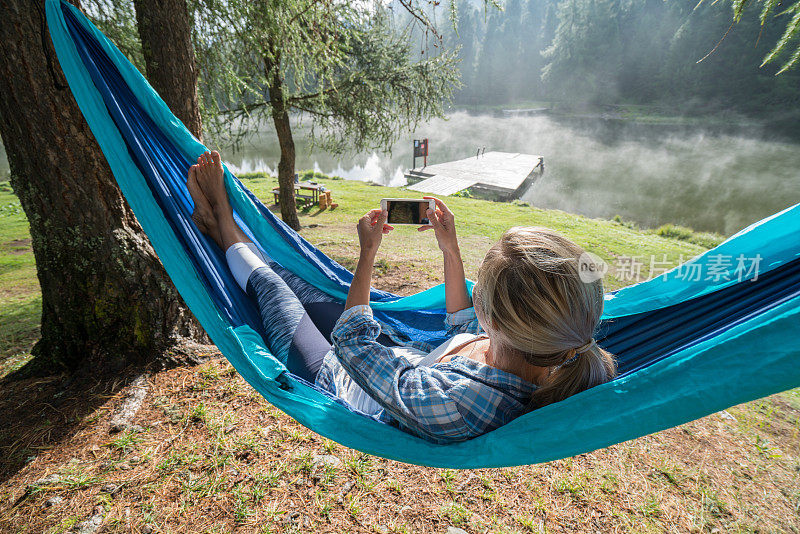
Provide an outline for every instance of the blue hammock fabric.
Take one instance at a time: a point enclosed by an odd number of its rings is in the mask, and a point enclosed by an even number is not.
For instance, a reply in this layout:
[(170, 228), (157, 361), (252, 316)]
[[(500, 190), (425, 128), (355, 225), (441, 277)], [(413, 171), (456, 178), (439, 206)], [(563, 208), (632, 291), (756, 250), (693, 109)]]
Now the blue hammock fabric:
[[(256, 309), (232, 278), (221, 251), (189, 220), (193, 205), (185, 186), (186, 170), (206, 148), (191, 135), (123, 54), (73, 6), (60, 0), (46, 0), (47, 20), (58, 58), (76, 100), (103, 151), (119, 185), (181, 295), (218, 347), (242, 376), (271, 403), (311, 429), (346, 446), (388, 458), (423, 465), (457, 468), (494, 467), (538, 463), (583, 453), (693, 420), (724, 408), (800, 385), (800, 204), (746, 228), (716, 248), (686, 263), (700, 269), (714, 267), (717, 276), (688, 280), (678, 268), (655, 279), (606, 295), (606, 309), (597, 336), (599, 343), (619, 356), (620, 377), (613, 381), (525, 415), (492, 432), (469, 441), (448, 445), (435, 445), (357, 413), (319, 389), (287, 372), (283, 364), (270, 354), (261, 337)], [(255, 243), (276, 262), (338, 300), (343, 302), (353, 275), (287, 227), (226, 169), (226, 185), (238, 222)], [(405, 298), (373, 289), (371, 299), (377, 318), (411, 339), (443, 342), (444, 289), (441, 285)], [(734, 257), (761, 258), (758, 280), (740, 280), (733, 264), (725, 270), (719, 266), (719, 256)]]

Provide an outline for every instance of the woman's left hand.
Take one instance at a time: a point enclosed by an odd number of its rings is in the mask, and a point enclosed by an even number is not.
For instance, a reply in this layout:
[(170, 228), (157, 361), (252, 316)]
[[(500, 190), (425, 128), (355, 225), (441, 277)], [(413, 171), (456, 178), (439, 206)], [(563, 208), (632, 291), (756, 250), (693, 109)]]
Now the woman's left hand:
[(357, 229), (360, 245), (362, 252), (376, 252), (382, 240), (382, 235), (390, 232), (394, 228), (386, 222), (389, 213), (376, 208), (366, 213), (358, 222)]

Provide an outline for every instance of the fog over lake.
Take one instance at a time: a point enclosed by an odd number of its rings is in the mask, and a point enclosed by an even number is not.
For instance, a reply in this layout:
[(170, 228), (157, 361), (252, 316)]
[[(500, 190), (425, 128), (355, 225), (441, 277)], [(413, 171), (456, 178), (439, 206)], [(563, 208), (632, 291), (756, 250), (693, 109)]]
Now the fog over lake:
[[(617, 215), (650, 228), (669, 222), (729, 235), (764, 217), (800, 201), (800, 147), (795, 143), (771, 138), (770, 132), (750, 124), (727, 128), (637, 123), (596, 118), (568, 119), (545, 115), (522, 117), (503, 117), (455, 112), (446, 120), (433, 120), (397, 142), (390, 155), (374, 152), (351, 155), (333, 156), (315, 148), (312, 154), (303, 137), (305, 125), (296, 125), (297, 169), (313, 169), (347, 178), (398, 186), (406, 183), (402, 172), (411, 166), (411, 139), (426, 137), (430, 138), (429, 164), (474, 156), (478, 147), (491, 151), (520, 152), (544, 156), (546, 174), (523, 195), (521, 199), (542, 208), (556, 208), (593, 217), (610, 218)], [(223, 148), (223, 157), (235, 172), (272, 171), (277, 167), (280, 152), (273, 131), (267, 129), (235, 150)], [(9, 172), (4, 153), (0, 152), (0, 173)]]
[[(540, 207), (560, 209), (593, 217), (611, 218), (616, 214), (650, 228), (669, 222), (690, 226), (696, 229), (731, 234), (751, 223), (800, 201), (800, 152), (798, 144), (780, 140), (769, 140), (769, 132), (749, 124), (721, 131), (719, 127), (652, 125), (594, 118), (566, 119), (543, 115), (524, 117), (502, 117), (456, 112), (446, 120), (434, 120), (396, 144), (390, 156), (376, 152), (335, 157), (316, 149), (311, 155), (305, 142), (298, 142), (298, 169), (312, 168), (351, 179), (366, 180), (389, 185), (405, 185), (403, 171), (411, 166), (411, 138), (430, 138), (430, 164), (474, 156), (477, 148), (542, 155), (545, 159), (546, 174), (523, 195), (522, 199)], [(225, 157), (238, 171), (275, 170), (279, 156), (277, 141), (270, 131)]]

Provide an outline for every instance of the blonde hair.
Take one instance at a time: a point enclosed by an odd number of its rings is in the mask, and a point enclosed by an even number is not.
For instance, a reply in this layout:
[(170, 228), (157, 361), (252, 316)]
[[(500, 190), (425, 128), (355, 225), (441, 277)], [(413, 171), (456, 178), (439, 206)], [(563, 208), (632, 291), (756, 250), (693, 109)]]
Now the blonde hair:
[(545, 383), (535, 391), (531, 400), (531, 409), (559, 401), (579, 392), (610, 380), (616, 373), (615, 357), (594, 343), (593, 335), (603, 311), (603, 285), (599, 277), (584, 283), (580, 275), (580, 263), (586, 258), (584, 250), (575, 243), (551, 230), (537, 227), (516, 227), (508, 230), (486, 255), (479, 270), (473, 294), (476, 310), (495, 347), (492, 351), (506, 358), (521, 357), (531, 365), (551, 368)]

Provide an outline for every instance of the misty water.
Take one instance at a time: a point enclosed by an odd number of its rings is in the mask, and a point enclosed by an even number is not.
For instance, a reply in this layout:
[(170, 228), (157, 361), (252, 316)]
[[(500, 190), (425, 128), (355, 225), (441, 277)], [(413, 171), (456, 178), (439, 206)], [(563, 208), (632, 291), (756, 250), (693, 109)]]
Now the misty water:
[[(347, 178), (395, 186), (406, 184), (402, 172), (411, 165), (411, 138), (430, 138), (429, 164), (474, 156), (477, 146), (496, 151), (529, 153), (544, 156), (546, 174), (521, 197), (537, 207), (556, 208), (593, 217), (610, 218), (617, 215), (646, 227), (674, 223), (729, 235), (751, 223), (800, 201), (800, 145), (770, 137), (770, 133), (751, 124), (725, 127), (654, 125), (596, 118), (568, 119), (545, 115), (522, 117), (503, 117), (456, 112), (446, 120), (433, 120), (397, 142), (390, 155), (375, 152), (353, 155), (333, 156), (315, 148), (314, 153), (303, 139), (304, 125), (295, 126), (299, 169), (313, 169)], [(268, 130), (242, 145), (238, 151), (223, 149), (223, 156), (235, 172), (275, 170), (280, 152), (273, 132)], [(4, 154), (0, 154), (0, 174), (8, 173)]]

